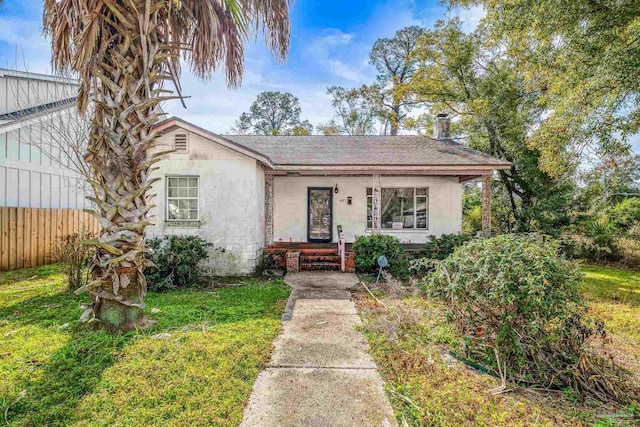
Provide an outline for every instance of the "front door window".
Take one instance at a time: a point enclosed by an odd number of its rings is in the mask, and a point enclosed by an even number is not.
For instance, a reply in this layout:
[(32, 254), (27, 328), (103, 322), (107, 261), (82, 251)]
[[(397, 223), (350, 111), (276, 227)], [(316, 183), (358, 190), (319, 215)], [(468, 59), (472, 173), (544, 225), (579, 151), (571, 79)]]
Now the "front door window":
[(308, 188), (308, 238), (309, 242), (331, 242), (332, 238), (332, 198), (333, 192), (332, 188)]

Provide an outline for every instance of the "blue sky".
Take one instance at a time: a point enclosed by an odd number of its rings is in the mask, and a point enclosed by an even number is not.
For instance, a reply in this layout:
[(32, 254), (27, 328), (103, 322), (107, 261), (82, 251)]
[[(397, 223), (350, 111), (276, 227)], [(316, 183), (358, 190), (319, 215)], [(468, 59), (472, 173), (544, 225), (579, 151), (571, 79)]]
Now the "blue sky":
[[(368, 62), (368, 55), (372, 45), (379, 38), (392, 36), (397, 30), (409, 25), (429, 26), (447, 15), (460, 16), (466, 29), (473, 30), (484, 14), (481, 8), (449, 10), (437, 0), (418, 1), (406, 0), (329, 0), (323, 1), (297, 0), (292, 3), (291, 17), (292, 23), (291, 47), (288, 59), (283, 65), (275, 61), (268, 50), (258, 41), (249, 44), (246, 49), (244, 82), (240, 89), (228, 90), (223, 78), (217, 75), (209, 82), (199, 81), (185, 70), (182, 80), (184, 94), (188, 96), (186, 111), (178, 102), (168, 103), (165, 107), (168, 112), (216, 132), (227, 133), (241, 113), (248, 110), (258, 93), (267, 90), (289, 91), (300, 99), (303, 118), (311, 121), (314, 125), (329, 120), (334, 112), (325, 91), (327, 86), (336, 85), (351, 87), (375, 81), (375, 70)], [(0, 67), (18, 68), (36, 72), (50, 71), (50, 53), (48, 41), (41, 36), (42, 0), (4, 0), (0, 13)], [(634, 140), (635, 150), (640, 153), (640, 137)]]
[[(291, 47), (288, 59), (283, 65), (275, 61), (268, 50), (258, 41), (248, 44), (246, 53), (244, 82), (240, 89), (228, 90), (222, 77), (217, 75), (211, 81), (201, 82), (185, 71), (182, 80), (184, 94), (189, 96), (186, 110), (177, 102), (167, 103), (167, 111), (213, 131), (228, 132), (234, 122), (243, 111), (247, 111), (257, 94), (265, 90), (277, 90), (291, 92), (300, 99), (304, 118), (315, 124), (329, 120), (333, 113), (325, 88), (331, 85), (354, 86), (372, 82), (375, 78), (375, 69), (368, 64), (368, 54), (373, 44), (378, 38), (392, 36), (395, 31), (408, 25), (428, 25), (445, 16), (446, 8), (435, 0), (419, 2), (404, 0), (387, 1), (345, 0), (327, 0), (323, 1), (297, 0), (292, 3), (291, 17), (292, 25)], [(35, 72), (47, 72), (50, 68), (49, 63), (50, 53), (48, 41), (41, 37), (42, 0), (5, 0), (0, 13), (0, 67), (19, 68)], [(460, 14), (472, 29), (483, 14), (481, 9), (463, 10)]]

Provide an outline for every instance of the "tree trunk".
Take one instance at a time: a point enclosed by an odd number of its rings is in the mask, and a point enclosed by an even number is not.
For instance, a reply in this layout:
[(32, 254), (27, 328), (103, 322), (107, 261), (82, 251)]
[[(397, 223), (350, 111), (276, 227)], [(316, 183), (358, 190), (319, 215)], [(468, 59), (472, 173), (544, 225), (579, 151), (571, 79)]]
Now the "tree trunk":
[[(113, 332), (121, 330), (125, 330), (134, 329), (138, 322), (142, 317), (142, 309), (138, 306), (131, 306), (123, 304), (116, 300), (104, 298), (100, 301), (96, 308), (97, 312), (97, 318), (101, 320), (101, 324), (104, 328)], [(137, 273), (134, 268), (129, 271), (119, 270), (120, 274), (126, 274), (132, 282), (127, 288), (120, 290), (119, 294), (124, 300), (134, 302), (141, 305), (143, 301), (140, 284), (136, 283), (137, 279)]]
[(87, 156), (93, 176), (90, 181), (96, 196), (90, 199), (98, 206), (94, 214), (103, 227), (96, 245), (97, 251), (91, 265), (91, 281), (86, 288), (92, 296), (94, 318), (108, 330), (125, 330), (134, 328), (142, 316), (143, 300), (146, 290), (145, 267), (149, 264), (145, 257), (145, 227), (150, 224), (147, 212), (153, 207), (148, 193), (156, 179), (150, 179), (150, 166), (160, 159), (160, 152), (149, 158), (148, 153), (156, 137), (151, 128), (161, 115), (158, 104), (169, 97), (162, 96), (162, 81), (170, 78), (167, 59), (170, 49), (163, 41), (167, 29), (157, 27), (165, 20), (158, 15), (167, 13), (165, 8), (158, 6), (159, 1), (135, 1), (114, 4), (122, 15), (112, 14), (108, 33), (101, 37), (102, 48), (111, 53), (102, 56), (102, 62), (92, 69), (91, 81), (95, 105)]
[(399, 126), (400, 105), (394, 105), (392, 109), (391, 120), (390, 126), (391, 124), (390, 135), (394, 136), (398, 134)]

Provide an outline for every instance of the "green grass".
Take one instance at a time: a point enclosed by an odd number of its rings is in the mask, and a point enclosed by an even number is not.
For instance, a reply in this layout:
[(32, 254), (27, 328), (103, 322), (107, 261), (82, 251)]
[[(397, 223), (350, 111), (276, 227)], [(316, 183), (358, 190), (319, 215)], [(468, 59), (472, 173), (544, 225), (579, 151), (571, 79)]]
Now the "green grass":
[(582, 288), (583, 294), (588, 303), (590, 315), (603, 320), (611, 340), (612, 353), (621, 364), (633, 372), (640, 373), (640, 271), (624, 270), (610, 267), (590, 266), (582, 266), (585, 277)]
[[(447, 353), (460, 344), (454, 325), (446, 318), (444, 307), (436, 301), (417, 296), (410, 296), (400, 300), (379, 296), (391, 311), (375, 303), (369, 295), (364, 292), (356, 294), (356, 302), (364, 321), (363, 330), (371, 345), (373, 356), (385, 381), (389, 397), (401, 426), (403, 419), (411, 426), (519, 426), (542, 425), (591, 425), (604, 426), (635, 425), (629, 408), (620, 410), (606, 407), (596, 402), (579, 403), (569, 393), (541, 393), (523, 389), (508, 393), (492, 395), (489, 391), (499, 386), (501, 381), (492, 376), (478, 373), (453, 360)], [(584, 266), (585, 277), (582, 289), (591, 314), (604, 320), (611, 342), (611, 352), (616, 361), (633, 372), (640, 372), (640, 272), (603, 267)]]
[(640, 306), (640, 271), (636, 270), (622, 270), (616, 268), (586, 265), (581, 268), (585, 274), (585, 278), (582, 289), (586, 298), (590, 300), (611, 303), (616, 303), (625, 304), (636, 307)]
[[(77, 322), (87, 296), (74, 296), (65, 292), (64, 279), (57, 265), (0, 274), (0, 418), (6, 412), (8, 425), (132, 425), (202, 425), (231, 426), (239, 423), (255, 378), (270, 356), (272, 342), (279, 330), (280, 316), (290, 289), (276, 281), (265, 283), (249, 280), (247, 285), (207, 291), (178, 291), (162, 294), (149, 293), (146, 299), (147, 309), (158, 308), (160, 312), (151, 315), (157, 323), (147, 330), (116, 335), (90, 330)], [(157, 333), (170, 333), (171, 337), (165, 340), (151, 339)], [(69, 328), (59, 328), (68, 322)]]

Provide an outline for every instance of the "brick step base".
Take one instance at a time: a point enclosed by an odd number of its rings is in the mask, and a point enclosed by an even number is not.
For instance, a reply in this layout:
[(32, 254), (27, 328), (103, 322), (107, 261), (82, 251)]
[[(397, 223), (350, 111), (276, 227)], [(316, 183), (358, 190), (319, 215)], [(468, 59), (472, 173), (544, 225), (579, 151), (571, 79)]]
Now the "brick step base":
[(312, 263), (300, 263), (300, 269), (303, 270), (328, 271), (340, 271), (340, 263), (324, 262), (316, 262)]
[(311, 263), (322, 262), (339, 263), (340, 261), (340, 256), (336, 254), (334, 255), (309, 255), (303, 254), (305, 255), (301, 255), (300, 260), (301, 263)]

